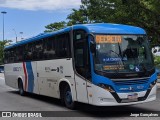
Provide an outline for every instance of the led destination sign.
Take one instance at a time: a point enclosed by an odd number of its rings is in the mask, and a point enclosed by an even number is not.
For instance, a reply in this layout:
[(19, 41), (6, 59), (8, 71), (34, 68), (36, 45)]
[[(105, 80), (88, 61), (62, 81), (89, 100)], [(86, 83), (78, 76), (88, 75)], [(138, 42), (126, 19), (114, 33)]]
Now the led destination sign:
[(96, 35), (96, 43), (122, 43), (122, 36), (118, 35)]

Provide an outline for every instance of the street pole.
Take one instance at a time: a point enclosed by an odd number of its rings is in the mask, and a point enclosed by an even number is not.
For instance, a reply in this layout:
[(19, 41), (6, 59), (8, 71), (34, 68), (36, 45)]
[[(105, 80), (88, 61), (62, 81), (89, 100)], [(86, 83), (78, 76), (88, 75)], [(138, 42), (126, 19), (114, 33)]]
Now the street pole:
[(23, 36), (22, 38), (23, 32), (20, 32), (21, 36), (21, 40), (23, 40)]
[(16, 44), (17, 42), (17, 34), (15, 30), (15, 29), (12, 30), (15, 32), (16, 38)]
[(4, 14), (8, 13), (4, 11), (0, 12), (3, 14), (3, 43), (4, 41)]

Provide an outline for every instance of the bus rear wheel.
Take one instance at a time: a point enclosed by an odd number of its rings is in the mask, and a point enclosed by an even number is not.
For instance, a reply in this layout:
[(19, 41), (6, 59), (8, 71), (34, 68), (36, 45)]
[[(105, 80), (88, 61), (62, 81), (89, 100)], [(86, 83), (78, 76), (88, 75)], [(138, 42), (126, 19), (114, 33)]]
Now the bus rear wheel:
[(66, 85), (64, 89), (63, 95), (64, 101), (65, 104), (67, 108), (71, 109), (75, 109), (75, 102), (73, 100), (71, 90), (69, 86), (70, 85)]
[(20, 95), (23, 96), (25, 95), (25, 92), (23, 86), (22, 80), (19, 80), (18, 84), (19, 92)]

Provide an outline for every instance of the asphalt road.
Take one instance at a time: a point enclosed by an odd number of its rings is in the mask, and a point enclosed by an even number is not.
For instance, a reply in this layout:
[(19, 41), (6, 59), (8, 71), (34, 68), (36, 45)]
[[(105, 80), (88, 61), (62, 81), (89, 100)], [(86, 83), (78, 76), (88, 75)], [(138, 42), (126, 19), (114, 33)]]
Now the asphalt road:
[[(48, 97), (38, 95), (28, 94), (25, 96), (19, 96), (18, 91), (5, 85), (5, 80), (4, 82), (3, 74), (0, 74), (0, 110), (1, 112), (8, 111), (17, 111), (21, 112), (26, 111), (32, 111), (41, 112), (48, 111), (47, 115), (56, 116), (54, 117), (47, 117), (44, 119), (48, 120), (52, 119), (58, 119), (62, 120), (62, 119), (66, 120), (77, 119), (75, 120), (83, 119), (87, 120), (94, 119), (111, 119), (118, 120), (122, 119), (125, 120), (132, 119), (130, 120), (136, 119), (134, 120), (141, 119), (145, 119), (143, 120), (150, 119), (160, 119), (160, 89), (157, 90), (157, 98), (156, 100), (152, 102), (135, 105), (129, 106), (109, 107), (97, 107), (89, 105), (83, 104), (78, 104), (78, 109), (73, 111), (68, 109), (61, 105), (60, 101), (56, 99)], [(158, 114), (159, 117), (130, 117), (131, 113), (135, 113), (135, 112), (140, 115), (141, 114), (142, 115), (146, 113), (149, 114), (153, 113), (154, 114)], [(22, 118), (27, 120), (30, 119), (41, 119), (43, 120), (44, 118)], [(14, 120), (13, 119), (17, 120), (17, 118), (6, 118)], [(0, 120), (2, 119), (1, 117)]]

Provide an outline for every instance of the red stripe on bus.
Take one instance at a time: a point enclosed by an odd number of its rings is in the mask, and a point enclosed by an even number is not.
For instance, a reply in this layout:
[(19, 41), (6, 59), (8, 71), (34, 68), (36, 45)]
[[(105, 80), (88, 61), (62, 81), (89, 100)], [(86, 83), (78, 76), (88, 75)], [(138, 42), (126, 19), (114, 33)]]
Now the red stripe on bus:
[(23, 61), (23, 66), (25, 77), (25, 84), (24, 89), (26, 92), (27, 86), (27, 73), (25, 63)]

